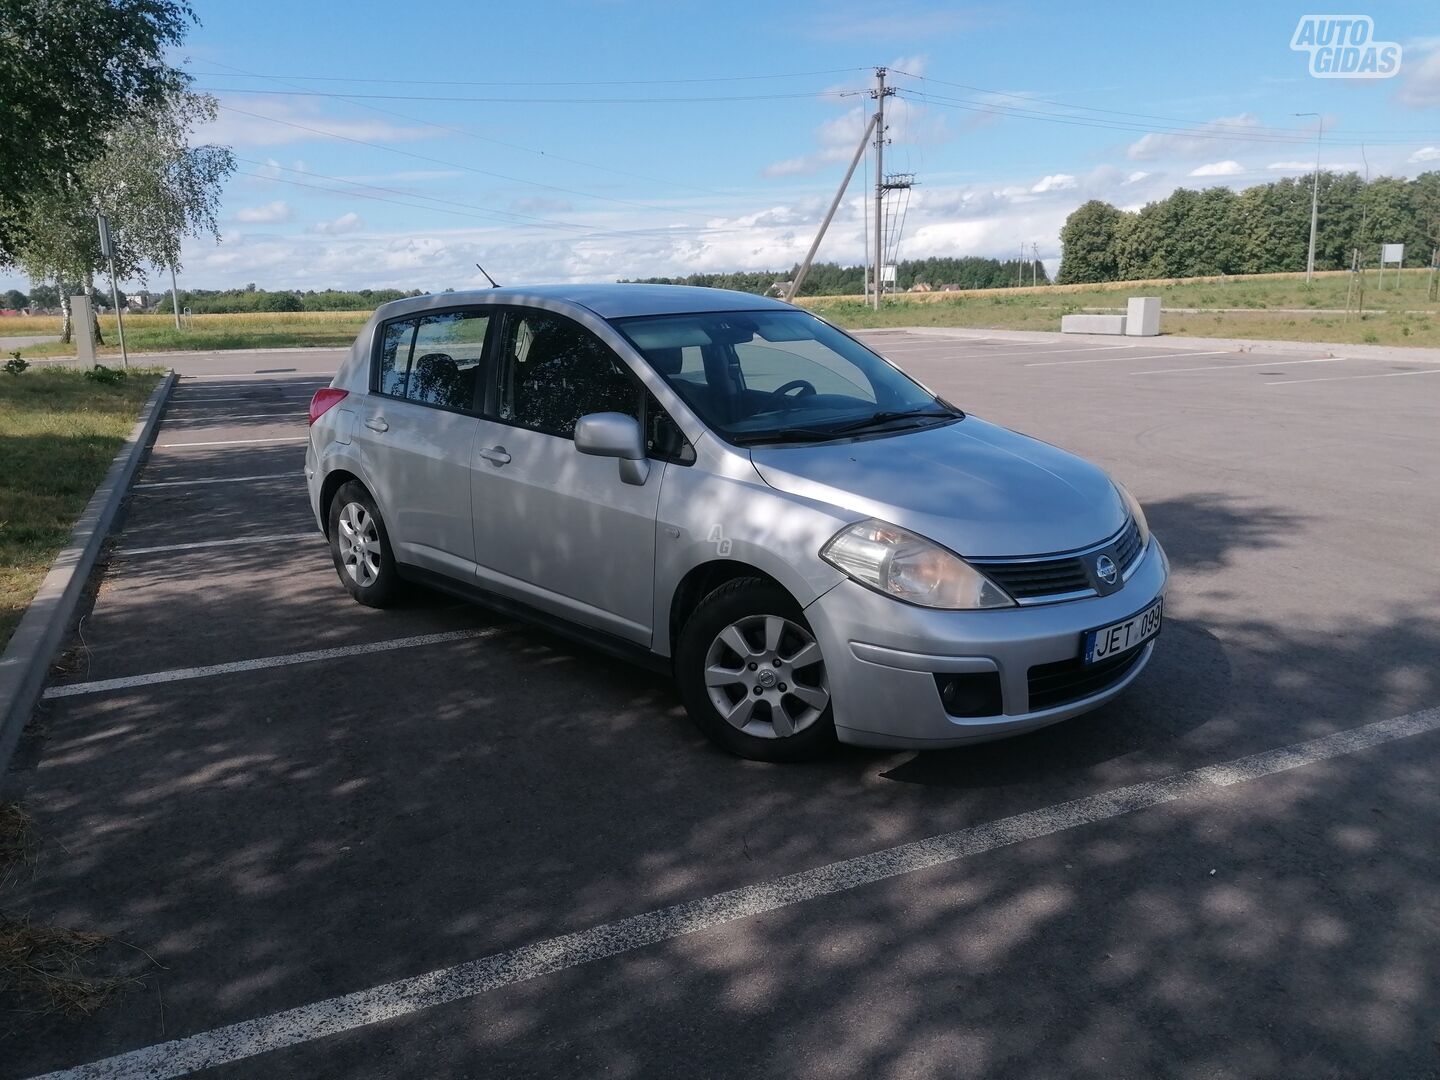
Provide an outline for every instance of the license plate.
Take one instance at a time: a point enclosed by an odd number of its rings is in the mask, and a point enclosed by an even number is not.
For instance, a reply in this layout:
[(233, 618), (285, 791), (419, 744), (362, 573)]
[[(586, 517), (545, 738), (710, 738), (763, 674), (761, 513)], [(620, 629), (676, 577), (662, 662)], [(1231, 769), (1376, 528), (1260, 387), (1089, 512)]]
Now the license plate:
[(1163, 600), (1157, 599), (1149, 608), (1125, 620), (1087, 632), (1084, 637), (1084, 663), (1090, 665), (1115, 657), (1137, 647), (1158, 634), (1161, 627)]

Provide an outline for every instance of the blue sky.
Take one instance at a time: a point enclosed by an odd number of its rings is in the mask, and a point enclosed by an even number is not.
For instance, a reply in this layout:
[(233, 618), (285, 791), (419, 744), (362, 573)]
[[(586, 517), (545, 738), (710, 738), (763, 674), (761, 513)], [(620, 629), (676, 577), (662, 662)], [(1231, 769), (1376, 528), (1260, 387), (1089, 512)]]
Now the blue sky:
[[(476, 259), (505, 284), (786, 266), (802, 257), (861, 131), (877, 63), (897, 69), (885, 169), (917, 174), (900, 243), (900, 255), (1008, 255), (1033, 243), (1054, 270), (1063, 218), (1088, 197), (1134, 208), (1179, 186), (1248, 185), (1311, 170), (1315, 156), (1313, 111), (1325, 115), (1324, 165), (1400, 176), (1440, 167), (1440, 9), (1431, 3), (1362, 4), (1378, 38), (1404, 46), (1400, 75), (1386, 80), (1315, 79), (1290, 43), (1299, 16), (1327, 10), (1297, 3), (1103, 4), (781, 3), (595, 0), (518, 5), (230, 2), (197, 0), (201, 24), (181, 53), (197, 82), (221, 99), (221, 119), (201, 136), (232, 145), (241, 162), (225, 193), (221, 240), (187, 243), (181, 281), (191, 286), (459, 288), (480, 283)], [(819, 257), (855, 263), (864, 256), (866, 182), (858, 175)]]

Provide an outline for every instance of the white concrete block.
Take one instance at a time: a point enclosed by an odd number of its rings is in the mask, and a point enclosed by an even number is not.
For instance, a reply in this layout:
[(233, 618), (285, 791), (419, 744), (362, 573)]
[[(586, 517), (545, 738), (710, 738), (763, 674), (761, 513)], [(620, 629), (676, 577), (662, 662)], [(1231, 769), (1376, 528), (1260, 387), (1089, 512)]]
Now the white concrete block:
[(1159, 297), (1132, 297), (1128, 299), (1127, 318), (1125, 332), (1127, 336), (1157, 336), (1160, 332), (1161, 301)]
[(72, 332), (72, 339), (76, 345), (76, 364), (82, 367), (94, 367), (96, 362), (92, 334), (92, 319), (91, 298), (87, 295), (81, 294), (70, 297)]
[(1066, 333), (1077, 333), (1122, 335), (1126, 333), (1126, 315), (1092, 314), (1071, 314), (1062, 316), (1061, 332)]

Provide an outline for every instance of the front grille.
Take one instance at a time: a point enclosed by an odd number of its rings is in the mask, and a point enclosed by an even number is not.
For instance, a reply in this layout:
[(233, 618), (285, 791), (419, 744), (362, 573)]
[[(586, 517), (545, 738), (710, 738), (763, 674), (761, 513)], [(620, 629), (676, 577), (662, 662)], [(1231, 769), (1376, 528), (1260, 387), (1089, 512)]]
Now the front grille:
[(1065, 595), (1090, 594), (1098, 591), (1089, 571), (1094, 559), (1100, 553), (1108, 553), (1122, 572), (1129, 569), (1141, 552), (1140, 531), (1137, 523), (1132, 517), (1119, 532), (1104, 542), (1078, 552), (1050, 557), (1008, 560), (979, 558), (971, 561), (988, 577), (1019, 602), (1040, 602)]
[(1030, 599), (1060, 594), (1084, 591), (1092, 587), (1081, 559), (1073, 557), (1033, 562), (999, 563), (978, 563), (982, 572), (1017, 600)]
[(1123, 571), (1127, 570), (1141, 552), (1141, 541), (1140, 530), (1137, 522), (1131, 518), (1115, 543), (1116, 552), (1114, 558), (1115, 563)]
[(1146, 649), (1144, 644), (1128, 652), (1092, 665), (1086, 665), (1080, 657), (1058, 662), (1031, 667), (1028, 672), (1029, 712), (1071, 703), (1100, 692), (1120, 681), (1136, 664)]

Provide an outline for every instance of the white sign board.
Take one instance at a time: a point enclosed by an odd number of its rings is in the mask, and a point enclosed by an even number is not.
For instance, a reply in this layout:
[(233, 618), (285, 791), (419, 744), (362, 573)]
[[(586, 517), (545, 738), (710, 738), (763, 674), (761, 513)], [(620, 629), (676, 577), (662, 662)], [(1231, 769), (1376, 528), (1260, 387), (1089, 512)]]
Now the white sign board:
[(896, 267), (892, 264), (887, 265), (882, 265), (881, 272), (881, 281), (885, 284), (893, 284), (896, 279)]
[(1382, 245), (1382, 263), (1387, 264), (1403, 264), (1404, 252), (1404, 244), (1386, 243)]

